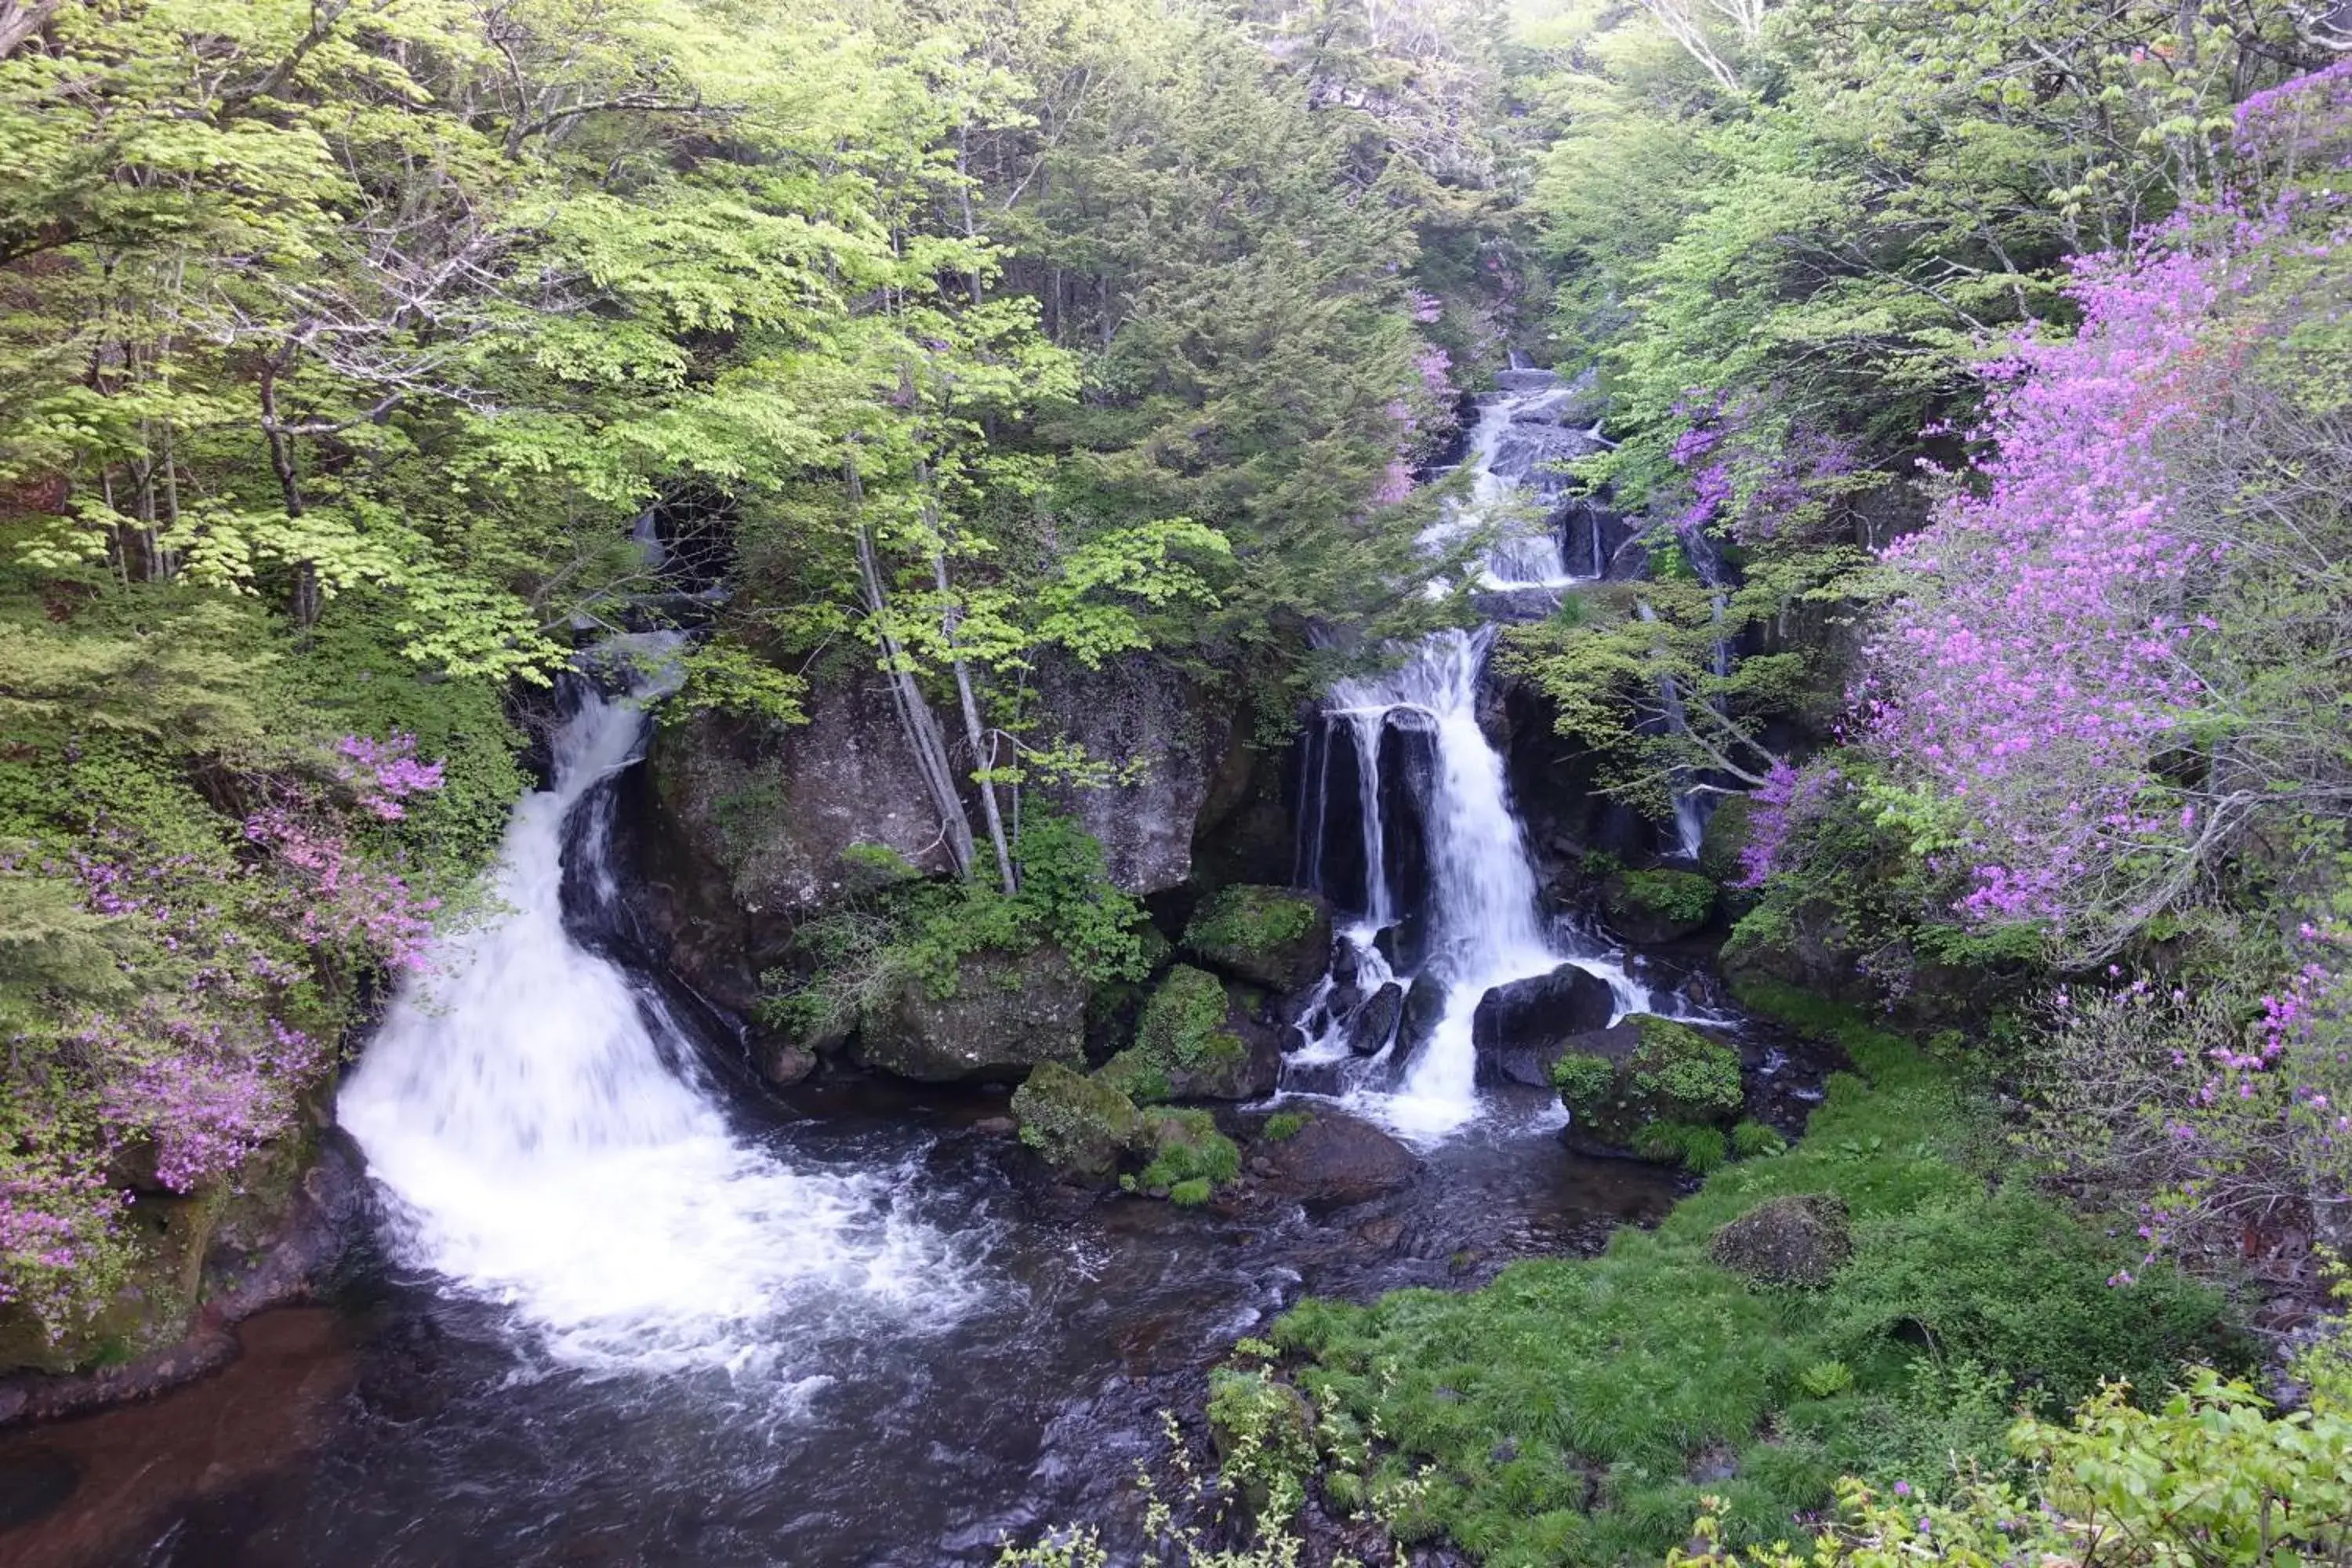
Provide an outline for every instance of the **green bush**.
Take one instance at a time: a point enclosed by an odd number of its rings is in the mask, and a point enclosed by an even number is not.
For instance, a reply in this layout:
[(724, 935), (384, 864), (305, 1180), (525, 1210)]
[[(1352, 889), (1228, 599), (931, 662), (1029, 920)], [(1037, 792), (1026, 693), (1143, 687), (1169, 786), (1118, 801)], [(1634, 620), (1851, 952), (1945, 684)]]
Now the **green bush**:
[(1234, 1179), (1240, 1169), (1239, 1147), (1217, 1130), (1212, 1114), (1200, 1110), (1161, 1110), (1147, 1113), (1139, 1125), (1139, 1141), (1151, 1155), (1150, 1161), (1135, 1179), (1135, 1189), (1145, 1192), (1168, 1191), (1171, 1196), (1179, 1184), (1203, 1181), (1213, 1186)]
[(1751, 1120), (1743, 1120), (1733, 1127), (1729, 1135), (1730, 1151), (1734, 1157), (1741, 1159), (1767, 1158), (1784, 1152), (1789, 1142), (1779, 1131), (1766, 1124)]
[[(1725, 1539), (1748, 1543), (1788, 1535), (1791, 1515), (1825, 1508), (1842, 1472), (1925, 1486), (1958, 1460), (2000, 1468), (2011, 1367), (2036, 1395), (2060, 1396), (2099, 1370), (2158, 1374), (2187, 1354), (2236, 1352), (2220, 1328), (2221, 1300), (2168, 1272), (2127, 1287), (2106, 1284), (2126, 1259), (2105, 1239), (2030, 1195), (1987, 1194), (1986, 1173), (1964, 1163), (1986, 1112), (1962, 1092), (1950, 1068), (1850, 1015), (1808, 1005), (1810, 1022), (1834, 1034), (1864, 1076), (1845, 1075), (1793, 1148), (1718, 1169), (1654, 1231), (1622, 1230), (1600, 1258), (1517, 1262), (1477, 1292), (1399, 1291), (1364, 1307), (1309, 1300), (1273, 1329), (1321, 1419), (1382, 1432), (1394, 1450), (1371, 1464), (1365, 1491), (1414, 1486), (1406, 1523), (1491, 1562), (1595, 1563), (1654, 1560), (1686, 1542), (1706, 1489), (1687, 1478), (1697, 1455), (1728, 1452), (1737, 1474), (1720, 1486)], [(1854, 1216), (1855, 1260), (1818, 1290), (1759, 1287), (1706, 1257), (1714, 1233), (1769, 1198), (1829, 1193)]]
[(1699, 873), (1672, 868), (1656, 868), (1623, 872), (1617, 880), (1617, 902), (1633, 910), (1680, 925), (1700, 925), (1711, 917), (1718, 891), (1713, 880)]

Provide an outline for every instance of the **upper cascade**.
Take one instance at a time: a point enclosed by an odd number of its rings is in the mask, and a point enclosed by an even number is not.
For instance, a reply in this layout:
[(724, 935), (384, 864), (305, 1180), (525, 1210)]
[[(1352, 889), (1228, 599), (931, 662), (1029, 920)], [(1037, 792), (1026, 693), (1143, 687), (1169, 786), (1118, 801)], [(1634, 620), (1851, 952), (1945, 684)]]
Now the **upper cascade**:
[[(1493, 626), (1433, 633), (1388, 672), (1335, 682), (1308, 743), (1297, 877), (1359, 917), (1343, 927), (1334, 968), (1307, 1004), (1285, 1082), (1295, 1092), (1338, 1092), (1410, 1137), (1440, 1138), (1479, 1114), (1474, 1017), (1488, 990), (1573, 963), (1607, 983), (1616, 1016), (1659, 1006), (1607, 947), (1545, 916), (1522, 826), (1510, 803), (1505, 760), (1478, 722), (1480, 683), (1496, 629)], [(1424, 536), (1434, 545), (1474, 527), (1494, 529), (1477, 570), (1481, 605), (1496, 620), (1549, 612), (1561, 590), (1605, 573), (1599, 525), (1573, 544), (1563, 536), (1558, 463), (1601, 448), (1591, 384), (1516, 368), (1497, 376), (1500, 390), (1481, 399), (1465, 464), (1474, 476), (1469, 498)], [(1375, 1007), (1381, 1038), (1362, 1038), (1364, 1008)], [(1377, 1001), (1391, 985), (1405, 991), (1402, 1007)]]

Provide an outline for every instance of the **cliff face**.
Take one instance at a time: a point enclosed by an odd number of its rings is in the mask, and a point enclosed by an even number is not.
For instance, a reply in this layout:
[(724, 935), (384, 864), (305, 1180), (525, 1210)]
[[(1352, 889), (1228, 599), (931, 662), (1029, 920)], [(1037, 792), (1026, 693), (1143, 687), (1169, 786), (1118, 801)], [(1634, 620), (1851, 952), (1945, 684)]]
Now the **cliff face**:
[[(868, 668), (838, 667), (817, 675), (804, 702), (809, 722), (786, 731), (704, 712), (660, 732), (650, 752), (646, 787), (624, 814), (632, 859), (642, 879), (642, 913), (672, 968), (711, 1000), (742, 1012), (756, 995), (758, 974), (784, 957), (794, 921), (837, 902), (850, 886), (852, 847), (885, 847), (929, 876), (953, 870), (945, 838), (883, 679)], [(1091, 670), (1071, 662), (1046, 663), (1036, 674), (1022, 742), (1041, 752), (1081, 751), (1087, 773), (1028, 785), (1029, 795), (1068, 814), (1101, 842), (1111, 880), (1139, 896), (1177, 889), (1193, 875), (1193, 840), (1234, 746), (1233, 724), (1184, 674), (1147, 655), (1132, 655)], [(958, 751), (953, 765), (968, 772), (971, 763)]]

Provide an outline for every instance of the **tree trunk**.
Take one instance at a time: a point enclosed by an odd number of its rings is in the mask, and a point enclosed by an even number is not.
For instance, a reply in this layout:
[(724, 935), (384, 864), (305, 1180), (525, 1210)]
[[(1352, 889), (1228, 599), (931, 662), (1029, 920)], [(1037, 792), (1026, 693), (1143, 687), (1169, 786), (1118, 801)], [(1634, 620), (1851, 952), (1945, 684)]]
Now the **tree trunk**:
[[(971, 878), (974, 847), (937, 719), (916, 682), (898, 641), (889, 630), (887, 605), (870, 533), (860, 522), (856, 531), (856, 548), (862, 592), (879, 641), (895, 710), (922, 782), (940, 818), (942, 834), (959, 878)], [(845, 485), (853, 508), (862, 501), (862, 487), (854, 462), (845, 469)]]
[[(275, 390), (280, 365), (269, 361), (262, 368), (259, 384), (264, 430), (272, 469), (280, 485), (285, 510), (289, 518), (300, 518), (304, 510), (290, 438), (283, 427)], [(306, 632), (316, 624), (322, 604), (316, 564), (307, 559), (295, 563), (289, 607), (298, 627)]]
[[(965, 660), (953, 654), (957, 613), (950, 609), (943, 617), (942, 631), (951, 653), (950, 662), (976, 772), (975, 779), (998, 868), (1002, 889), (1009, 895), (1018, 890), (1016, 875), (992, 781), (985, 775), (992, 756)], [(935, 551), (932, 557), (935, 583), (943, 596), (951, 590), (943, 553)]]

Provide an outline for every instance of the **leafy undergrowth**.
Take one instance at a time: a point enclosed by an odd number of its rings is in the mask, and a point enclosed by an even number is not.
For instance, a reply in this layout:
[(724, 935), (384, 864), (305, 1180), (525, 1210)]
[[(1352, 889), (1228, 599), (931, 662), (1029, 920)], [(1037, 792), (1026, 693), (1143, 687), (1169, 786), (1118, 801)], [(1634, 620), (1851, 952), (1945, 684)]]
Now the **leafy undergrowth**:
[[(1445, 1536), (1493, 1564), (1657, 1559), (1686, 1540), (1705, 1496), (1719, 1497), (1727, 1542), (1771, 1542), (1831, 1507), (1842, 1474), (1943, 1494), (1973, 1462), (1996, 1470), (2007, 1461), (2003, 1437), (2019, 1408), (2061, 1413), (2111, 1376), (2161, 1389), (2185, 1359), (2233, 1356), (2220, 1295), (2169, 1271), (2123, 1283), (2124, 1255), (2069, 1215), (1970, 1159), (1982, 1139), (1982, 1114), (1950, 1069), (1901, 1040), (1793, 994), (1765, 994), (1749, 1002), (1838, 1039), (1858, 1071), (1835, 1075), (1802, 1142), (1783, 1153), (1725, 1166), (1653, 1232), (1622, 1231), (1599, 1258), (1523, 1261), (1475, 1293), (1404, 1290), (1365, 1307), (1309, 1300), (1279, 1322), (1274, 1335), (1316, 1407), (1326, 1495), (1339, 1507), (1370, 1509), (1406, 1540)], [(1853, 1220), (1853, 1260), (1818, 1291), (1761, 1286), (1709, 1261), (1715, 1230), (1775, 1195), (1840, 1194)]]

